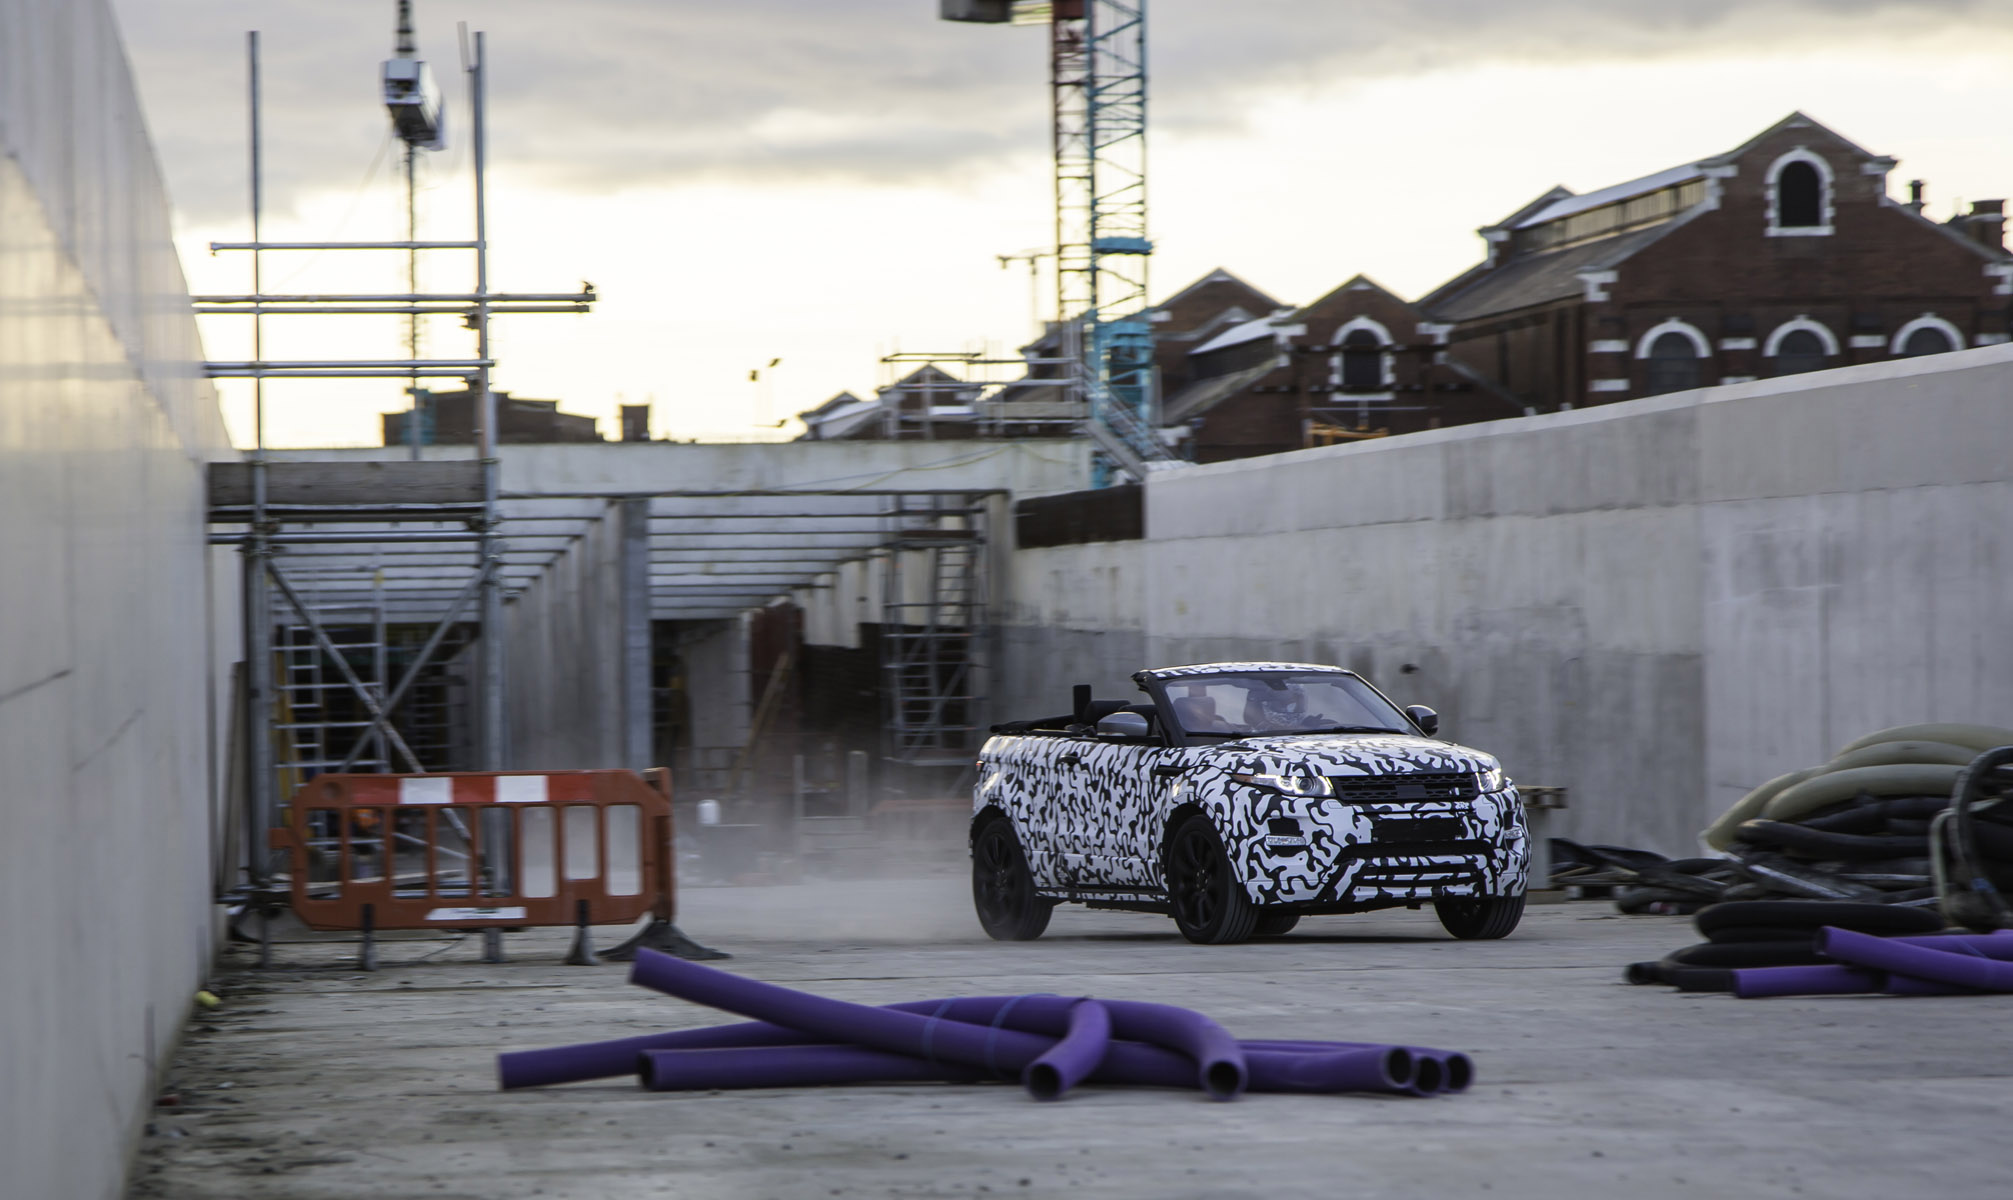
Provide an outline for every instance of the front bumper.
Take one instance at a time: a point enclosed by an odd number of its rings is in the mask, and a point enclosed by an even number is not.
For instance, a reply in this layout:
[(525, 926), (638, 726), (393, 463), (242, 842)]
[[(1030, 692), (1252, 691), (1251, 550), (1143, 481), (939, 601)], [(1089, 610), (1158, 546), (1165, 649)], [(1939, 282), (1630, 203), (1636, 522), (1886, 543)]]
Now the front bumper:
[(1516, 895), (1526, 890), (1529, 861), (1529, 833), (1521, 802), (1513, 786), (1470, 798), (1410, 802), (1356, 803), (1332, 799), (1279, 797), (1266, 801), (1254, 820), (1255, 830), (1233, 854), (1241, 878), (1254, 903), (1350, 907), (1370, 907), (1443, 897)]

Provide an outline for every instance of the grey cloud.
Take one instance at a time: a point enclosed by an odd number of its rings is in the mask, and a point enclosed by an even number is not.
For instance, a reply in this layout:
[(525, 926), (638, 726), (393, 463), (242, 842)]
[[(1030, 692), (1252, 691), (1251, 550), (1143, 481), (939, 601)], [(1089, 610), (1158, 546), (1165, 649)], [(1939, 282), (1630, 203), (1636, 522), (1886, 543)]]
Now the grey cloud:
[[(453, 24), (460, 19), (490, 32), (495, 160), (583, 191), (692, 178), (901, 180), (944, 177), (1005, 156), (1046, 153), (1046, 53), (1040, 29), (956, 25), (935, 20), (935, 0), (495, 0), (419, 0), (422, 51), (450, 89), (457, 134), (467, 132)], [(1794, 33), (1798, 47), (1932, 25), (2013, 28), (2013, 6), (1978, 0), (1415, 0), (1154, 0), (1152, 46), (1154, 121), (1160, 130), (1235, 129), (1253, 98), (1272, 92), (1488, 62), (1665, 57), (1767, 45)], [(282, 209), (309, 188), (353, 188), (386, 124), (375, 99), (375, 65), (391, 47), (391, 0), (115, 0), (174, 194), (186, 212), (203, 219), (243, 212), (244, 106), (243, 29), (263, 28), (272, 203)]]

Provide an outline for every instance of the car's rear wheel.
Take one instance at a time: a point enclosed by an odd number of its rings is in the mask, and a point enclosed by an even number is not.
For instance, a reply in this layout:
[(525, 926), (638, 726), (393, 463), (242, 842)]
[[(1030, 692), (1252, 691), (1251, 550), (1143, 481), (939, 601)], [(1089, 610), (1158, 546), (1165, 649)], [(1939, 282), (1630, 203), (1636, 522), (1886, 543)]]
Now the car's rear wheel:
[(1434, 902), (1435, 911), (1443, 927), (1454, 937), (1465, 940), (1487, 940), (1505, 937), (1517, 927), (1525, 908), (1526, 896), (1522, 893), (1513, 896), (1441, 899)]
[(1260, 910), (1254, 926), (1254, 937), (1271, 937), (1282, 936), (1296, 927), (1300, 920), (1300, 914), (1292, 911), (1270, 910)]
[(1055, 903), (1036, 894), (1033, 878), (1020, 843), (1009, 820), (997, 816), (983, 825), (974, 838), (972, 887), (975, 911), (985, 932), (994, 940), (1031, 940), (1040, 937), (1048, 924)]
[(1260, 915), (1235, 877), (1215, 827), (1207, 816), (1196, 814), (1179, 824), (1168, 842), (1166, 872), (1173, 917), (1182, 936), (1197, 944), (1227, 944), (1250, 939)]

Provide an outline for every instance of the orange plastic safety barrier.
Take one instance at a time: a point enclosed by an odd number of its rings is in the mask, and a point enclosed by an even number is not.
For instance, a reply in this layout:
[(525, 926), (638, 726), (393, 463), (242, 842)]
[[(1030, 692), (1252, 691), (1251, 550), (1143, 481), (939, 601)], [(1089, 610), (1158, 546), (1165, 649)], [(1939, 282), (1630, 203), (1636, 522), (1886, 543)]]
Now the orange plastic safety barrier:
[(271, 831), (272, 847), (291, 851), (292, 908), (314, 930), (518, 927), (628, 923), (647, 913), (667, 922), (675, 918), (675, 865), (669, 771), (586, 770), (547, 772), (322, 775), (298, 788), (283, 827)]

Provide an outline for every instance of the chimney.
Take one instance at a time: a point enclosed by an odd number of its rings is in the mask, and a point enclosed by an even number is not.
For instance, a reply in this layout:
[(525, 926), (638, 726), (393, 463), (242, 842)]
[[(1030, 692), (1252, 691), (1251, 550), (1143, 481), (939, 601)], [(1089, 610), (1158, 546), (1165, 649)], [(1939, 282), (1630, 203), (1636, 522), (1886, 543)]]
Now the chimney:
[(625, 405), (620, 405), (621, 442), (646, 442), (650, 440), (649, 428), (650, 404)]
[(1968, 234), (1986, 247), (1996, 250), (2004, 250), (2004, 199), (1974, 201), (1965, 222), (1965, 229)]
[(1924, 180), (1916, 179), (1909, 182), (1910, 199), (1908, 206), (1912, 212), (1919, 216), (1924, 208), (1924, 198), (1925, 184)]

